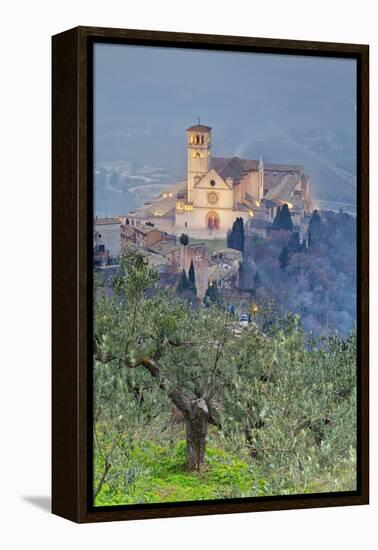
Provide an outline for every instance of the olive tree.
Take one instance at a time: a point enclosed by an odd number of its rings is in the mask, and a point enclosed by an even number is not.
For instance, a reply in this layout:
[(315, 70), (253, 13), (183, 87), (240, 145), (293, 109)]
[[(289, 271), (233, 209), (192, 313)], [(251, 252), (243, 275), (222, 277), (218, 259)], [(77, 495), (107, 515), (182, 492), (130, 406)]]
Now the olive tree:
[(121, 259), (121, 274), (114, 279), (115, 297), (110, 298), (99, 294), (96, 299), (94, 331), (95, 337), (95, 360), (104, 370), (115, 364), (124, 377), (129, 370), (137, 371), (141, 384), (146, 385), (146, 373), (151, 387), (156, 387), (177, 407), (184, 417), (186, 427), (187, 457), (186, 463), (188, 470), (200, 470), (204, 463), (206, 439), (209, 424), (220, 425), (217, 416), (217, 380), (219, 372), (227, 368), (227, 349), (230, 345), (232, 329), (228, 313), (211, 308), (201, 308), (199, 312), (194, 311), (167, 290), (153, 291), (157, 278), (156, 272), (147, 265), (139, 254), (129, 250)]
[[(120, 273), (114, 279), (115, 296), (106, 298), (100, 291), (96, 295), (94, 333), (95, 362), (106, 387), (107, 373), (115, 372), (127, 389), (127, 400), (119, 393), (115, 394), (118, 415), (141, 414), (146, 419), (161, 414), (169, 401), (181, 412), (185, 424), (186, 440), (186, 466), (189, 471), (199, 471), (204, 467), (208, 425), (215, 425), (226, 439), (236, 441), (249, 451), (251, 457), (269, 456), (269, 461), (278, 468), (282, 464), (302, 470), (308, 451), (324, 439), (326, 427), (335, 421), (338, 404), (349, 399), (354, 386), (355, 342), (344, 344), (337, 340), (319, 347), (306, 342), (297, 317), (289, 315), (266, 335), (255, 324), (241, 334), (227, 308), (221, 308), (216, 304), (194, 310), (167, 289), (156, 289), (157, 275), (137, 252), (129, 251), (122, 257)], [(130, 405), (130, 396), (134, 396), (137, 404)]]

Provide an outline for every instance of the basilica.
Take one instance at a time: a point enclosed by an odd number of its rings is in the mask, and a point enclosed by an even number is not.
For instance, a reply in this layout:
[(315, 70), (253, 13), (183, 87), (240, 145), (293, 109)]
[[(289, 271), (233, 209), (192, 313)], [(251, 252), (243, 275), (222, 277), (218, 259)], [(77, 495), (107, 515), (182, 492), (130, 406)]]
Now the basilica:
[(132, 225), (149, 224), (169, 233), (177, 234), (186, 233), (193, 238), (206, 239), (224, 239), (236, 218), (240, 217), (244, 220), (246, 229), (257, 233), (266, 231), (272, 223), (278, 208), (284, 204), (288, 205), (293, 223), (300, 232), (306, 219), (312, 210), (308, 176), (304, 175), (303, 166), (295, 165), (264, 163), (261, 157), (257, 160), (235, 157), (225, 158), (212, 156), (212, 128), (199, 123), (187, 128), (187, 173), (186, 178), (172, 186), (128, 216)]

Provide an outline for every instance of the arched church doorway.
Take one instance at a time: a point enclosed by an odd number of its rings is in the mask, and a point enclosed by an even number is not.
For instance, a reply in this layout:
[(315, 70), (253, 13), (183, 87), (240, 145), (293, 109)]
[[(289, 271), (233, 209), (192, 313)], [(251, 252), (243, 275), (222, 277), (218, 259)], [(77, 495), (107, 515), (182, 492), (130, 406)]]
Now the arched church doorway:
[(211, 211), (207, 213), (206, 218), (206, 227), (210, 230), (216, 229), (215, 230), (219, 229), (220, 225), (220, 219), (218, 214), (214, 211)]

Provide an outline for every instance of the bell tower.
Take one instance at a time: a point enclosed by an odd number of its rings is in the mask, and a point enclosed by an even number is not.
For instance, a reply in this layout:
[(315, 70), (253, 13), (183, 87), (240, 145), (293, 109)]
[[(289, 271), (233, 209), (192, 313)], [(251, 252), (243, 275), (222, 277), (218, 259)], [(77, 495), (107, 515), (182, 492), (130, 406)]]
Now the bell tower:
[(194, 185), (210, 170), (211, 154), (211, 127), (203, 125), (200, 122), (196, 125), (192, 126), (187, 129), (187, 152), (188, 156), (187, 169), (187, 201), (191, 202), (193, 198), (192, 193)]

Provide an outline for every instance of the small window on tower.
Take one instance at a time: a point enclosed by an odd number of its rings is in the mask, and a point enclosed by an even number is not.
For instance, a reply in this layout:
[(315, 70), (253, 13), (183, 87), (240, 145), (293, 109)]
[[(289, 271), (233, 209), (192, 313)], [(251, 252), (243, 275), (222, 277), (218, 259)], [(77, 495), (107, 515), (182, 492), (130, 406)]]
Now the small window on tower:
[(211, 186), (215, 186), (216, 183), (215, 180), (211, 180), (210, 183)]

